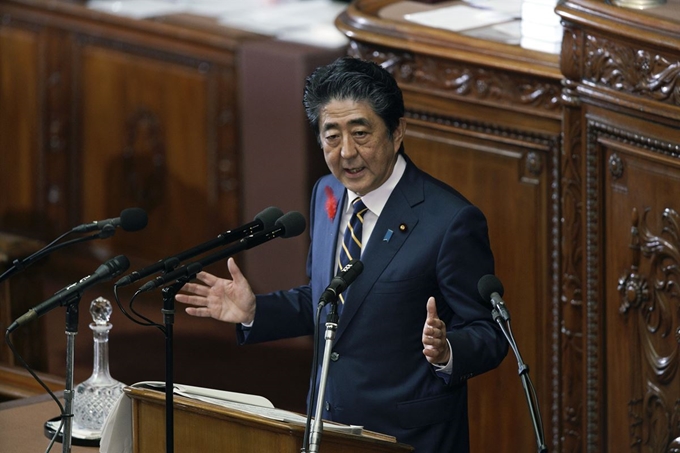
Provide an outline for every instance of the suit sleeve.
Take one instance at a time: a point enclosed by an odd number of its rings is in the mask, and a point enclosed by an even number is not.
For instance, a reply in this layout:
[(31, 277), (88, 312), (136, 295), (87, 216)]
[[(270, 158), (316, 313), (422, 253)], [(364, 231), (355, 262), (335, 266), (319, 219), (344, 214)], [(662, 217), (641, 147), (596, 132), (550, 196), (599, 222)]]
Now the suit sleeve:
[(458, 211), (444, 237), (437, 260), (437, 272), (439, 286), (446, 304), (441, 309), (438, 301), (438, 310), (443, 310), (445, 316), (440, 315), (447, 324), (447, 337), (451, 345), (453, 357), (453, 369), (448, 385), (455, 385), (497, 367), (506, 355), (508, 350), (508, 344), (498, 325), (492, 320), (489, 301), (483, 301), (477, 290), (477, 283), (482, 276), (494, 272), (494, 263), (489, 241), (486, 220), (480, 210), (471, 204)]

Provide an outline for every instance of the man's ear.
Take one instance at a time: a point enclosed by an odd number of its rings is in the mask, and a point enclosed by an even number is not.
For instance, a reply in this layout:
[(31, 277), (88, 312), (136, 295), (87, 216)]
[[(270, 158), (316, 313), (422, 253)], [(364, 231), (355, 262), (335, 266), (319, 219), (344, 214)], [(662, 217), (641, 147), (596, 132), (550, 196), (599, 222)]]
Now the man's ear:
[(392, 135), (395, 153), (400, 149), (402, 143), (405, 136), (406, 124), (406, 119), (403, 117), (399, 119), (399, 123)]

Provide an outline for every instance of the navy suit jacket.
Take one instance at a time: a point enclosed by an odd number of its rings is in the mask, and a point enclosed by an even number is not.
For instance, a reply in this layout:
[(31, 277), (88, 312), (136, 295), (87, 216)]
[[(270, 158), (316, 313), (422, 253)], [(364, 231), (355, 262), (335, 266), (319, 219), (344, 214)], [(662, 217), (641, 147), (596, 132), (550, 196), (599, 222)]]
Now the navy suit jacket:
[[(421, 171), (407, 157), (407, 168), (384, 207), (362, 256), (364, 271), (348, 289), (333, 348), (324, 403), (323, 418), (396, 436), (397, 440), (414, 446), (418, 453), (469, 452), (466, 380), (498, 366), (507, 353), (507, 343), (491, 316), (490, 307), (478, 294), (477, 283), (482, 276), (495, 271), (483, 213), (455, 190)], [(240, 342), (251, 343), (312, 334), (319, 297), (334, 275), (336, 242), (345, 225), (339, 226), (346, 190), (335, 177), (328, 175), (319, 180), (314, 188), (311, 206), (311, 247), (308, 260), (309, 285), (257, 297), (255, 324), (246, 334), (239, 328)], [(421, 336), (426, 317), (426, 302), (430, 296), (436, 297), (438, 314), (446, 324), (453, 355), (453, 372), (447, 381), (441, 378), (423, 354)], [(330, 187), (338, 201), (338, 213), (331, 219), (327, 210), (326, 186)], [(325, 314), (321, 316), (320, 350), (323, 354)]]

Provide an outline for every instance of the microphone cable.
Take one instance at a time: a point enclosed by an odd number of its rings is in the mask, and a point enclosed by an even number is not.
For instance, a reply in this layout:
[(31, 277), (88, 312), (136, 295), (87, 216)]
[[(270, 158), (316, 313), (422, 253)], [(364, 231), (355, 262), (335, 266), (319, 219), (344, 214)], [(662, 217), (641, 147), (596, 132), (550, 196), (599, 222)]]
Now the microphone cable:
[(5, 340), (10, 350), (23, 366), (56, 403), (58, 405), (60, 414), (60, 423), (49, 443), (45, 451), (46, 453), (51, 450), (64, 426), (65, 409), (59, 398), (54, 393), (28, 364), (16, 349), (11, 340), (10, 336), (11, 332), (8, 328), (5, 333)]
[(136, 299), (143, 291), (137, 290), (132, 296), (128, 304), (130, 311), (143, 321), (136, 319), (123, 307), (118, 294), (119, 285), (114, 285), (113, 289), (114, 297), (116, 304), (122, 313), (130, 320), (136, 324), (145, 327), (157, 327), (165, 336), (166, 330), (164, 326), (148, 318), (135, 310), (133, 306)]

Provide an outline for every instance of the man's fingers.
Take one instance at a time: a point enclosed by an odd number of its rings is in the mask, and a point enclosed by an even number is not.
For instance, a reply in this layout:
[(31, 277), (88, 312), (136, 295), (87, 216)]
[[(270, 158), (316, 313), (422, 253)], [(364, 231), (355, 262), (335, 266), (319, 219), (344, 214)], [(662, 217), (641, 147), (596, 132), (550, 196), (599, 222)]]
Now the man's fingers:
[(430, 297), (427, 302), (427, 316), (428, 320), (430, 319), (434, 319), (438, 318), (437, 310), (436, 309), (436, 305), (434, 297)]
[(188, 315), (199, 317), (211, 317), (211, 313), (210, 312), (207, 308), (203, 307), (187, 307), (185, 310)]
[(230, 273), (234, 282), (240, 281), (244, 279), (243, 275), (234, 260), (233, 257), (230, 257), (227, 262), (227, 266)]
[(218, 277), (214, 275), (204, 271), (200, 271), (196, 276), (196, 280), (197, 279), (202, 282), (211, 287), (218, 281)]
[(183, 286), (182, 291), (186, 293), (189, 293), (202, 296), (207, 296), (209, 292), (209, 287), (204, 285), (192, 283), (188, 283)]

